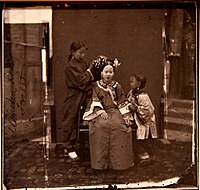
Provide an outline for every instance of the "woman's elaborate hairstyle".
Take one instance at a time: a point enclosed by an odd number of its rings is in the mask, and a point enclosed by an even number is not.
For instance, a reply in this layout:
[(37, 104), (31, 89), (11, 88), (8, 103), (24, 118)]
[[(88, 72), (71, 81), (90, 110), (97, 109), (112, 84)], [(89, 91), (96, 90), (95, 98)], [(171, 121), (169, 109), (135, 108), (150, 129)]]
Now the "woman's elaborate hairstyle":
[(139, 87), (139, 89), (143, 89), (145, 87), (146, 83), (146, 78), (144, 74), (140, 73), (136, 74), (133, 74), (130, 78), (131, 81), (133, 77), (139, 82), (141, 83)]
[(120, 66), (121, 63), (120, 62), (117, 58), (113, 59), (108, 59), (108, 57), (103, 55), (98, 56), (94, 61), (93, 59), (94, 66), (92, 70), (93, 76), (94, 74), (95, 81), (98, 80), (102, 79), (101, 78), (101, 73), (106, 65), (111, 65), (113, 68), (115, 73), (116, 68), (119, 66)]
[(114, 72), (116, 68), (122, 64), (120, 62), (117, 58), (113, 59), (108, 59), (107, 56), (99, 55), (97, 59), (93, 60), (95, 68), (100, 70), (101, 72), (106, 65), (110, 65), (113, 66), (114, 70)]
[(70, 55), (68, 57), (68, 63), (70, 61), (72, 57), (72, 53), (75, 51), (79, 50), (80, 48), (84, 47), (87, 49), (89, 49), (85, 47), (84, 43), (80, 41), (73, 41), (70, 46)]

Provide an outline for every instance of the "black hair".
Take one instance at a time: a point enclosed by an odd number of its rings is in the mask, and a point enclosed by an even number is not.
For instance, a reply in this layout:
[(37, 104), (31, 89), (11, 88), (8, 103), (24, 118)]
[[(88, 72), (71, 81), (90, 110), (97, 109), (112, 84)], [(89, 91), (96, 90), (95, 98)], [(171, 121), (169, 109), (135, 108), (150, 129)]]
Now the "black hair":
[(76, 51), (81, 48), (84, 47), (87, 49), (84, 44), (83, 42), (79, 41), (73, 41), (70, 46), (70, 55), (68, 57), (68, 63), (70, 61), (72, 57), (72, 53), (75, 51)]
[(107, 60), (105, 64), (103, 64), (100, 68), (101, 73), (105, 67), (105, 66), (110, 65), (113, 67), (113, 71), (115, 72), (116, 68), (113, 64), (113, 60)]
[(131, 81), (133, 77), (139, 82), (141, 83), (139, 87), (139, 89), (143, 89), (145, 87), (146, 83), (146, 78), (144, 74), (140, 73), (136, 74), (133, 74), (130, 78)]

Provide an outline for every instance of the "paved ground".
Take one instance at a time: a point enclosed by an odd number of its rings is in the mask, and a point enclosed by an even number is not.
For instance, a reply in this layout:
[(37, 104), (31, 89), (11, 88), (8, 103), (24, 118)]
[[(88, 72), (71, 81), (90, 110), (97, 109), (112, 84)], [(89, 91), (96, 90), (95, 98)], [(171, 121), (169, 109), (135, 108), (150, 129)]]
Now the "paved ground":
[(173, 139), (168, 141), (158, 140), (155, 143), (156, 160), (149, 164), (144, 166), (140, 165), (136, 165), (132, 168), (126, 171), (120, 172), (113, 171), (95, 172), (90, 168), (89, 157), (87, 149), (84, 151), (85, 159), (78, 162), (72, 162), (68, 158), (56, 154), (52, 144), (50, 151), (50, 159), (48, 160), (44, 159), (43, 154), (44, 152), (43, 145), (37, 141), (33, 141), (28, 138), (31, 134), (25, 137), (16, 139), (14, 138), (5, 139), (5, 153), (4, 182), (7, 188), (23, 188), (27, 187), (32, 188), (41, 187), (56, 187), (93, 186), (103, 185), (107, 186), (110, 184), (114, 185), (117, 184), (122, 184), (128, 187), (145, 185), (148, 181), (147, 187), (150, 184), (158, 184), (162, 185), (166, 179), (181, 177), (178, 181), (178, 186), (196, 186), (195, 166), (191, 167), (192, 151), (191, 147), (192, 147), (191, 141), (177, 141)]

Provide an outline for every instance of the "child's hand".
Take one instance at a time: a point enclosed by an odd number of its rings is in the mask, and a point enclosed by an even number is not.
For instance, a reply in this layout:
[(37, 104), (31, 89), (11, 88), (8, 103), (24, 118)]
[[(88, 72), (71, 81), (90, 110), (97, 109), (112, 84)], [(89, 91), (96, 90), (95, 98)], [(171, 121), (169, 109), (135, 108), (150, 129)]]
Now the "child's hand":
[(108, 119), (108, 114), (105, 112), (104, 112), (100, 115), (102, 119)]
[(129, 104), (129, 108), (130, 110), (135, 112), (137, 108), (137, 107), (131, 104), (130, 106)]

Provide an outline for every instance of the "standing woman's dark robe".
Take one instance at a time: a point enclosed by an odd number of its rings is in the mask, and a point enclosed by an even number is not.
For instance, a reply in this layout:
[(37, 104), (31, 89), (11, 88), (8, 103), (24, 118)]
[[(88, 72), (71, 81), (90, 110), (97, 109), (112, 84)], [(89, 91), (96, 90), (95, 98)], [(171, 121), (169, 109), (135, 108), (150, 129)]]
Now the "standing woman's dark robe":
[(92, 79), (93, 79), (92, 75), (87, 69), (88, 67), (84, 61), (78, 61), (74, 59), (72, 59), (66, 64), (65, 69), (66, 90), (66, 94), (63, 95), (66, 96), (64, 103), (63, 114), (62, 125), (64, 133), (64, 137), (65, 141), (72, 141), (76, 140), (76, 134), (78, 125), (80, 121), (80, 106), (82, 106), (87, 96), (90, 94), (91, 88)]

